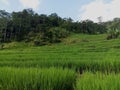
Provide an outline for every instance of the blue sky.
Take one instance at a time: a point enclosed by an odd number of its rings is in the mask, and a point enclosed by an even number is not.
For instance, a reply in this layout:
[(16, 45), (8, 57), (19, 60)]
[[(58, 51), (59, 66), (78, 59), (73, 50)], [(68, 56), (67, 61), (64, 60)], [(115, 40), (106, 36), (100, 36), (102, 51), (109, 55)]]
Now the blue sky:
[(8, 12), (17, 11), (23, 10), (25, 8), (32, 8), (34, 11), (39, 13), (40, 14), (46, 14), (48, 15), (52, 13), (57, 13), (59, 16), (64, 17), (70, 17), (74, 20), (76, 21), (78, 20), (82, 20), (89, 19), (94, 21), (97, 22), (97, 17), (101, 16), (103, 17), (103, 21), (105, 21), (113, 19), (115, 17), (119, 17), (120, 15), (119, 10), (118, 10), (120, 7), (120, 1), (118, 0), (0, 0), (0, 9), (8, 11)]

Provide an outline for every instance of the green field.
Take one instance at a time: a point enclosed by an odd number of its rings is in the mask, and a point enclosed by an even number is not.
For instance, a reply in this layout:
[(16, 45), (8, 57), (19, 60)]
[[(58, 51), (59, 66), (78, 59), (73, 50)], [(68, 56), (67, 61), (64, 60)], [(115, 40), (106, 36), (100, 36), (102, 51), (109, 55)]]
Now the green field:
[(55, 68), (44, 69), (32, 68), (27, 69), (29, 68), (0, 68), (0, 90), (73, 90), (73, 85), (75, 82), (75, 72), (71, 70), (65, 69), (64, 70), (60, 68), (57, 69)]
[(54, 44), (44, 46), (34, 47), (36, 46), (31, 46), (27, 44), (14, 42), (7, 44), (4, 45), (4, 49), (0, 49), (0, 90), (119, 90), (120, 88), (120, 80), (119, 82), (120, 76), (120, 39), (118, 38), (119, 39), (106, 40), (106, 36), (108, 36), (104, 34), (102, 35), (88, 35), (78, 34), (74, 34), (69, 37), (65, 39), (64, 39), (62, 43)]
[(120, 80), (119, 82), (120, 78), (120, 74), (110, 73), (112, 74), (105, 74), (98, 72), (97, 72), (93, 74), (89, 72), (87, 72), (85, 73), (79, 77), (78, 81), (77, 82), (76, 89), (74, 90), (120, 90)]

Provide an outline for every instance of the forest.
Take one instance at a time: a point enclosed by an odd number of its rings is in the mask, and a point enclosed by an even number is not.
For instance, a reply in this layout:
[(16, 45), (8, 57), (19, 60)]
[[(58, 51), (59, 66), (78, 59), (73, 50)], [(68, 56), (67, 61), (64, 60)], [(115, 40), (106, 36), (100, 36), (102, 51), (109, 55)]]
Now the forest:
[[(108, 26), (111, 28), (111, 24), (114, 25), (110, 22), (105, 23), (99, 22), (100, 23), (95, 23), (92, 21), (91, 20), (77, 21), (76, 22), (74, 21), (70, 18), (62, 18), (55, 13), (50, 14), (52, 15), (47, 15), (43, 14), (39, 15), (40, 14), (36, 13), (31, 9), (25, 9), (22, 11), (9, 13), (4, 10), (0, 10), (0, 39), (1, 43), (7, 42), (18, 41), (18, 42), (23, 41), (28, 42), (32, 42), (36, 45), (43, 45), (51, 43), (57, 43), (62, 41), (62, 38), (64, 38), (68, 36), (72, 33), (76, 33), (91, 34), (101, 34), (106, 33), (108, 29), (106, 26)], [(116, 21), (120, 21), (119, 19), (115, 19), (115, 24), (117, 23)], [(112, 27), (116, 27), (115, 25)]]

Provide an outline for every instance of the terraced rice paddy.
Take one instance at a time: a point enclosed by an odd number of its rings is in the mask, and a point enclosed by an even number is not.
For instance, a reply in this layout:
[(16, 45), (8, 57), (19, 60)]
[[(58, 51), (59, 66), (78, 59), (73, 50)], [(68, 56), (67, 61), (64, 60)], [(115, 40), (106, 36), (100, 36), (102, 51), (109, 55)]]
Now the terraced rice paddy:
[(120, 77), (119, 73), (120, 73), (120, 39), (106, 40), (106, 35), (82, 35), (76, 34), (64, 40), (63, 43), (45, 46), (35, 47), (29, 46), (25, 44), (17, 45), (17, 43), (15, 44), (6, 44), (4, 49), (0, 51), (0, 90), (95, 90), (119, 90), (120, 88), (120, 80), (119, 82)]

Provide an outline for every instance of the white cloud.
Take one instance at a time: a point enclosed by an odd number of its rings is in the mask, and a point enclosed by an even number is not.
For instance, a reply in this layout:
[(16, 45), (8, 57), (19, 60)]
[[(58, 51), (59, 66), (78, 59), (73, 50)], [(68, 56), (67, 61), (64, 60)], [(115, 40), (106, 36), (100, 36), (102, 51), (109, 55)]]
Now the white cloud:
[(24, 8), (31, 8), (35, 10), (39, 8), (40, 2), (40, 0), (19, 0), (21, 4), (22, 4)]
[(7, 0), (0, 0), (0, 2), (6, 5), (9, 5), (9, 1)]
[(82, 6), (83, 7), (79, 10), (82, 12), (79, 17), (81, 18), (81, 20), (89, 19), (94, 21), (97, 22), (98, 22), (98, 21), (97, 17), (102, 16), (103, 17), (103, 21), (106, 21), (111, 20), (116, 17), (120, 17), (120, 11), (119, 13), (120, 4), (120, 0), (112, 0), (111, 2), (107, 3), (106, 4), (105, 0), (96, 0), (86, 5)]

